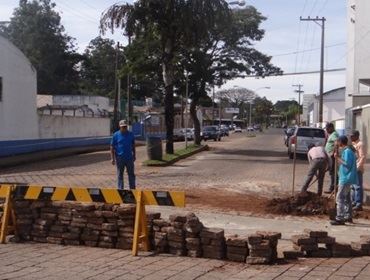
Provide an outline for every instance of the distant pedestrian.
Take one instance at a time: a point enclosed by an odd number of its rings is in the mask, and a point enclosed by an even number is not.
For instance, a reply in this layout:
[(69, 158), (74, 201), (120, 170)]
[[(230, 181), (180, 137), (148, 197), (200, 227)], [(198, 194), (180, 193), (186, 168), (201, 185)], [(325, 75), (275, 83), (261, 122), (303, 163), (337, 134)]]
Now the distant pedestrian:
[(326, 145), (325, 144), (325, 149), (327, 153), (331, 158), (332, 163), (331, 167), (329, 171), (330, 177), (330, 184), (329, 189), (324, 193), (331, 193), (335, 190), (334, 189), (338, 182), (338, 178), (335, 174), (335, 168), (336, 168), (334, 155), (335, 149), (336, 141), (338, 138), (339, 134), (335, 131), (333, 123), (328, 123), (326, 126), (326, 132), (328, 133), (328, 137)]
[(320, 197), (322, 195), (324, 178), (326, 171), (330, 165), (330, 159), (323, 146), (316, 146), (313, 144), (308, 145), (308, 151), (307, 155), (309, 162), (309, 170), (304, 183), (302, 187), (301, 192), (306, 193), (312, 180), (315, 175), (317, 176), (318, 184), (318, 188), (317, 193)]
[(340, 159), (338, 153), (335, 154), (339, 164), (339, 176), (338, 191), (336, 199), (337, 206), (337, 210), (336, 219), (330, 223), (333, 225), (342, 225), (346, 222), (352, 222), (352, 212), (351, 189), (351, 185), (358, 184), (357, 176), (356, 159), (355, 153), (349, 148), (348, 143), (348, 138), (345, 136), (340, 136), (338, 139), (339, 147), (342, 149)]
[(134, 162), (136, 160), (135, 139), (133, 133), (128, 130), (127, 124), (125, 120), (121, 120), (119, 123), (119, 130), (113, 134), (111, 141), (111, 145), (110, 149), (111, 153), (111, 160), (112, 164), (117, 166), (117, 171), (118, 189), (124, 189), (124, 183), (123, 176), (124, 170), (126, 167), (128, 176), (130, 189), (135, 189), (136, 185), (135, 181)]
[(363, 198), (363, 179), (364, 167), (366, 160), (366, 154), (364, 146), (362, 141), (360, 141), (360, 135), (359, 131), (355, 130), (354, 130), (351, 135), (351, 141), (354, 148), (355, 149), (356, 159), (357, 170), (358, 184), (356, 184), (352, 185), (352, 191), (353, 189), (352, 196), (352, 205), (354, 206), (353, 210), (361, 211), (362, 210)]

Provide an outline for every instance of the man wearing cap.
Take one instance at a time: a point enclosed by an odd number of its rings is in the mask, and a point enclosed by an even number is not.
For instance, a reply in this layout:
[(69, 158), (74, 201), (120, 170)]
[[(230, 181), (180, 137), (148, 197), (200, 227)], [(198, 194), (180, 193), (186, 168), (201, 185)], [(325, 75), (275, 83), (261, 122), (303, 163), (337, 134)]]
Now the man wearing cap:
[(130, 189), (135, 189), (136, 185), (135, 183), (134, 162), (136, 160), (135, 139), (133, 133), (128, 130), (126, 121), (122, 119), (119, 123), (119, 130), (114, 133), (111, 140), (111, 148), (110, 146), (111, 160), (112, 164), (117, 166), (118, 189), (124, 189), (123, 176), (124, 170), (126, 167), (128, 176)]
[(329, 172), (331, 180), (329, 189), (324, 193), (331, 193), (333, 192), (338, 180), (335, 175), (335, 163), (334, 165), (335, 160), (334, 156), (336, 141), (338, 138), (338, 133), (335, 131), (333, 123), (327, 123), (326, 128), (326, 132), (328, 133), (328, 137), (327, 142), (325, 146), (325, 150), (327, 153), (331, 158), (332, 164)]
[(366, 161), (366, 154), (364, 146), (362, 141), (360, 141), (360, 135), (359, 131), (355, 130), (353, 130), (351, 136), (351, 141), (356, 153), (356, 160), (357, 170), (358, 184), (354, 184), (352, 187), (353, 191), (352, 196), (353, 207), (354, 206), (353, 210), (361, 211), (362, 209), (363, 197), (363, 181), (364, 165)]
[(317, 192), (320, 197), (322, 195), (324, 178), (326, 170), (330, 164), (330, 159), (325, 150), (323, 146), (316, 146), (313, 144), (308, 145), (308, 151), (307, 155), (309, 162), (309, 170), (304, 183), (300, 192), (304, 193), (308, 191), (307, 190), (312, 180), (314, 175), (316, 175), (318, 180), (318, 188)]
[(330, 222), (333, 225), (343, 225), (347, 222), (352, 222), (352, 210), (351, 189), (351, 185), (358, 184), (357, 177), (356, 157), (354, 152), (348, 146), (348, 138), (345, 136), (340, 136), (338, 139), (339, 146), (341, 149), (341, 157), (339, 157), (339, 153), (335, 153), (335, 157), (336, 157), (339, 164), (339, 171), (338, 192), (336, 197), (337, 209), (337, 214), (335, 220)]

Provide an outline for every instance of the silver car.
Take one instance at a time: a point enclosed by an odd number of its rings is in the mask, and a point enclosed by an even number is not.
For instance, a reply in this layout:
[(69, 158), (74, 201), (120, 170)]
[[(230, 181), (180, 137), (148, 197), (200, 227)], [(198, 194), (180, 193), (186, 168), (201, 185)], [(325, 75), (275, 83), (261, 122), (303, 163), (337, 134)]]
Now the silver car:
[(326, 135), (324, 130), (320, 128), (304, 127), (296, 127), (294, 133), (289, 137), (288, 144), (288, 155), (291, 160), (294, 156), (294, 151), (296, 151), (296, 154), (306, 154), (308, 151), (308, 147), (311, 143), (317, 146), (324, 146), (326, 141)]

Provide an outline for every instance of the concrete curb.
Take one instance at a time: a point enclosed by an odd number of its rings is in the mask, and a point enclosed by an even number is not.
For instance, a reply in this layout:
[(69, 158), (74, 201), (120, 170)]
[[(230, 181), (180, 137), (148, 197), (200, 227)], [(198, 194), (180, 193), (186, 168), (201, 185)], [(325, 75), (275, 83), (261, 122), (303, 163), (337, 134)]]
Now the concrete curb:
[(162, 164), (147, 164), (143, 163), (144, 166), (157, 167), (166, 167), (172, 165), (178, 161), (182, 160), (183, 159), (187, 158), (195, 154), (199, 153), (203, 151), (209, 150), (209, 146), (207, 145), (205, 145), (187, 154), (183, 155), (180, 156), (172, 160)]

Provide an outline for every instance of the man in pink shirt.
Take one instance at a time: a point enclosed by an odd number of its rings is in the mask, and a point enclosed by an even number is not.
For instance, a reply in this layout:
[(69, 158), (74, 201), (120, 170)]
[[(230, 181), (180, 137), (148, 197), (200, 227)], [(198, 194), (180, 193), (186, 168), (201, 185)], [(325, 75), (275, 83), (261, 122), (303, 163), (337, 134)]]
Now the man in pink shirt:
[(354, 207), (353, 210), (361, 211), (362, 210), (363, 198), (363, 179), (364, 167), (366, 160), (366, 154), (364, 146), (362, 141), (360, 141), (360, 135), (359, 131), (355, 130), (354, 130), (351, 135), (351, 139), (352, 145), (355, 149), (356, 158), (357, 172), (358, 180), (358, 184), (354, 185), (352, 185), (352, 202)]
[(302, 193), (306, 192), (315, 174), (318, 180), (318, 188), (317, 192), (320, 197), (322, 195), (324, 178), (326, 171), (330, 165), (330, 159), (323, 146), (316, 146), (313, 144), (308, 145), (308, 151), (307, 155), (309, 162), (309, 170), (301, 190)]

